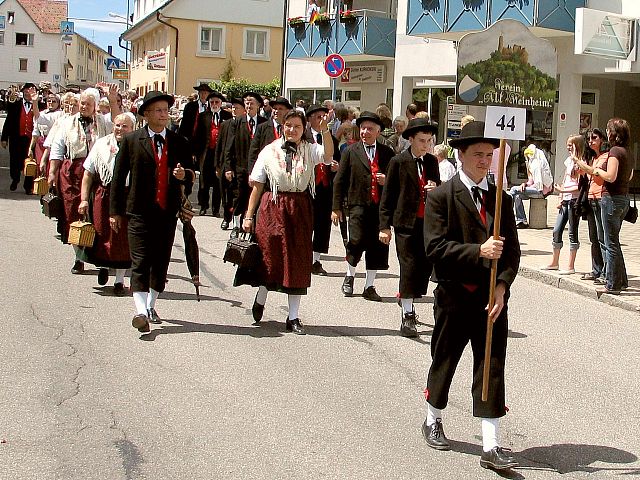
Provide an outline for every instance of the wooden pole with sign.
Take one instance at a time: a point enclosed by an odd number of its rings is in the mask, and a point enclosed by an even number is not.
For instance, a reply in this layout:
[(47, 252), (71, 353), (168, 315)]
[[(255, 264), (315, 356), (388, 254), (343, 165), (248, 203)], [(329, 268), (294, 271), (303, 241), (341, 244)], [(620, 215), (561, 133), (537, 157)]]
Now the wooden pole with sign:
[[(488, 311), (485, 344), (485, 352), (483, 368), (482, 401), (487, 401), (488, 397), (490, 366), (491, 360), (493, 321), (490, 314), (495, 304), (495, 291), (497, 275), (498, 259), (493, 259), (491, 263), (489, 293)], [(500, 139), (498, 178), (496, 180), (496, 197), (494, 218), (493, 239), (500, 239), (501, 214), (502, 206), (503, 181), (505, 168), (505, 161), (506, 139)]]

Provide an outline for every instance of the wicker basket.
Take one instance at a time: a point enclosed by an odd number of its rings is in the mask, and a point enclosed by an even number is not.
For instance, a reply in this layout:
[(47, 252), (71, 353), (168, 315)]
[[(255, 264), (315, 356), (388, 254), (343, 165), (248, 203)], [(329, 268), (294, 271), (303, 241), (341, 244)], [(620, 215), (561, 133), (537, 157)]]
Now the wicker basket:
[(37, 175), (38, 171), (37, 163), (31, 157), (27, 157), (24, 162), (23, 175), (26, 177), (34, 177)]
[(33, 189), (32, 193), (35, 195), (43, 196), (49, 191), (49, 187), (48, 182), (46, 177), (41, 176), (34, 179)]
[(77, 221), (70, 224), (68, 239), (68, 243), (82, 247), (92, 247), (95, 240), (95, 229), (91, 223), (83, 221)]

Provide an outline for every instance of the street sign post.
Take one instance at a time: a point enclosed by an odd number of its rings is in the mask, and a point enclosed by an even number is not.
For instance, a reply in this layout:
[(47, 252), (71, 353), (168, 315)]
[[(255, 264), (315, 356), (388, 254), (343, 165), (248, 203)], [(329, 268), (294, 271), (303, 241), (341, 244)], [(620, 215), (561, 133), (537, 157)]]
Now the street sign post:
[(106, 66), (107, 70), (114, 70), (119, 68), (120, 61), (116, 58), (108, 58), (107, 61)]
[(325, 60), (324, 65), (325, 71), (330, 78), (334, 79), (340, 77), (343, 73), (345, 69), (345, 62), (342, 56), (338, 54), (330, 54)]

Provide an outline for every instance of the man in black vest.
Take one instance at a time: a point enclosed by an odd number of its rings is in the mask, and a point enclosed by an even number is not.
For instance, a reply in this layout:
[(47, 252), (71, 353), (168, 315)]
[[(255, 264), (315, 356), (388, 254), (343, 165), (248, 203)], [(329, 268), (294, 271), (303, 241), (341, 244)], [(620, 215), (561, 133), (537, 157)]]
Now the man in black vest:
[[(149, 322), (160, 323), (160, 318), (155, 310), (155, 303), (158, 296), (164, 289), (176, 227), (177, 213), (181, 207), (181, 186), (191, 186), (195, 175), (192, 169), (190, 148), (185, 138), (165, 128), (169, 118), (169, 109), (174, 101), (173, 97), (158, 91), (147, 92), (138, 111), (146, 119), (146, 126), (124, 137), (115, 161), (114, 174), (111, 186), (110, 220), (112, 228), (117, 232), (123, 225), (123, 215), (128, 216), (128, 238), (132, 263), (131, 272), (131, 285), (137, 314), (133, 317), (132, 325), (142, 333), (150, 331)], [(129, 177), (129, 192), (125, 189)]]
[[(334, 147), (334, 153), (331, 165), (320, 163), (315, 168), (315, 196), (313, 200), (314, 223), (313, 236), (313, 247), (312, 274), (323, 276), (327, 275), (320, 261), (321, 253), (327, 254), (329, 249), (331, 226), (331, 218), (333, 199), (333, 179), (339, 167), (340, 153), (337, 139), (331, 135)], [(322, 105), (311, 105), (307, 111), (307, 126), (306, 137), (308, 142), (322, 144), (323, 138), (321, 131), (321, 122), (326, 119), (329, 112), (328, 108)]]
[(438, 129), (426, 119), (417, 118), (410, 121), (402, 136), (410, 142), (410, 148), (392, 159), (389, 166), (380, 208), (380, 241), (388, 246), (391, 239), (391, 227), (394, 228), (396, 247), (400, 268), (399, 295), (401, 306), (403, 311), (400, 332), (404, 337), (417, 337), (416, 316), (413, 304), (415, 300), (426, 294), (432, 267), (431, 263), (427, 260), (424, 245), (424, 215), (427, 192), (433, 190), (440, 182), (438, 160), (432, 155), (428, 153), (432, 147)]
[(374, 286), (377, 271), (388, 269), (389, 246), (379, 241), (379, 206), (388, 165), (394, 153), (391, 148), (377, 141), (383, 128), (383, 123), (377, 114), (364, 111), (356, 121), (360, 131), (361, 141), (350, 145), (342, 155), (339, 169), (334, 180), (334, 188), (332, 221), (337, 225), (343, 218), (343, 200), (347, 200), (349, 215), (349, 237), (346, 249), (347, 273), (343, 282), (342, 291), (345, 296), (352, 296), (356, 267), (365, 251), (366, 277), (363, 298), (372, 301), (382, 301)]
[(199, 114), (194, 143), (194, 148), (200, 172), (199, 181), (198, 202), (200, 206), (200, 216), (205, 215), (209, 205), (209, 191), (212, 190), (211, 199), (212, 212), (213, 216), (218, 216), (221, 200), (220, 183), (215, 170), (215, 149), (220, 137), (220, 130), (222, 123), (233, 116), (221, 108), (226, 99), (220, 92), (212, 91), (207, 98), (208, 107), (205, 111)]
[(250, 174), (261, 150), (267, 145), (271, 143), (276, 139), (281, 137), (283, 133), (283, 122), (286, 115), (293, 107), (289, 101), (283, 97), (278, 97), (270, 102), (271, 109), (271, 113), (270, 117), (264, 117), (270, 120), (258, 125), (254, 138), (252, 139), (249, 151), (248, 171)]
[(241, 227), (241, 217), (247, 209), (250, 193), (248, 163), (251, 142), (255, 135), (258, 125), (267, 121), (264, 117), (258, 115), (259, 109), (263, 102), (262, 96), (254, 92), (246, 92), (243, 97), (245, 104), (246, 114), (233, 120), (230, 126), (225, 146), (224, 163), (224, 174), (228, 182), (237, 181), (237, 194), (234, 199), (233, 210), (233, 226), (232, 235), (237, 235)]
[[(425, 394), (428, 410), (422, 431), (428, 446), (440, 450), (448, 450), (450, 446), (442, 426), (442, 411), (447, 405), (450, 385), (458, 363), (467, 344), (471, 343), (473, 355), (473, 416), (481, 418), (483, 452), (480, 461), (481, 467), (504, 470), (518, 465), (507, 449), (500, 447), (498, 441), (498, 419), (506, 414), (504, 371), (508, 331), (507, 306), (510, 288), (519, 269), (520, 249), (510, 195), (503, 191), (500, 224), (500, 240), (492, 237), (496, 199), (496, 188), (487, 181), (493, 153), (500, 141), (484, 137), (484, 122), (473, 121), (464, 126), (459, 137), (450, 141), (451, 147), (458, 149), (463, 168), (450, 180), (428, 193), (426, 206), (424, 232), (427, 257), (433, 264), (438, 285), (434, 293), (434, 308), (435, 326), (431, 341), (432, 362), (429, 371)], [(493, 322), (488, 398), (482, 402), (482, 383), (484, 363), (487, 314)], [(493, 260), (497, 260), (497, 280), (492, 311), (487, 312), (491, 264)]]
[[(33, 132), (34, 118), (33, 104), (38, 102), (38, 93), (35, 84), (28, 82), (22, 86), (22, 98), (18, 98), (15, 102), (11, 102), (7, 103), (7, 115), (4, 124), (1, 137), (1, 144), (3, 148), (9, 147), (10, 165), (9, 171), (11, 179), (10, 190), (15, 191), (20, 180), (24, 164), (25, 159), (28, 155), (31, 138)], [(23, 185), (26, 194), (32, 194), (33, 177), (25, 177)]]

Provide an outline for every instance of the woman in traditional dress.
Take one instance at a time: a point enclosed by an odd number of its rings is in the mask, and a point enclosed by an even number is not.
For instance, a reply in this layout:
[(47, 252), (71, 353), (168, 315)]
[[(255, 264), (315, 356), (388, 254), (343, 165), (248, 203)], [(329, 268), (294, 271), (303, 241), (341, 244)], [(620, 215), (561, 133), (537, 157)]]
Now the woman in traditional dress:
[(261, 262), (253, 272), (243, 272), (240, 268), (236, 277), (236, 284), (244, 283), (259, 287), (252, 309), (253, 317), (257, 323), (262, 319), (268, 291), (278, 291), (288, 294), (289, 315), (286, 320), (286, 330), (299, 334), (305, 333), (298, 314), (301, 296), (305, 294), (311, 282), (313, 215), (312, 197), (315, 192), (314, 167), (320, 163), (331, 164), (334, 147), (325, 117), (320, 121), (320, 130), (324, 139), (321, 145), (308, 143), (304, 138), (306, 119), (304, 112), (292, 110), (285, 116), (283, 137), (266, 146), (259, 155), (250, 177), (254, 183), (243, 225), (244, 232), (254, 231), (262, 254)]
[(41, 172), (48, 178), (49, 176), (49, 158), (52, 142), (65, 118), (78, 113), (79, 109), (79, 95), (75, 94), (72, 92), (68, 92), (61, 96), (60, 102), (61, 106), (60, 114), (53, 123), (46, 137), (43, 141), (43, 153), (40, 159), (39, 167)]
[[(99, 92), (93, 88), (88, 88), (80, 96), (80, 104), (78, 113), (64, 120), (51, 146), (50, 160), (49, 185), (55, 185), (64, 205), (63, 214), (58, 220), (58, 231), (61, 235), (62, 243), (68, 243), (69, 225), (83, 217), (79, 213), (81, 184), (84, 173), (83, 163), (96, 140), (111, 133), (112, 129), (111, 122), (106, 121), (103, 115), (96, 113), (96, 107), (100, 98)], [(80, 248), (74, 245), (76, 256), (74, 264), (71, 271), (74, 275), (84, 272), (84, 264), (80, 258)]]
[(29, 150), (36, 160), (37, 164), (41, 166), (42, 157), (45, 151), (44, 143), (50, 131), (57, 119), (63, 115), (60, 103), (61, 103), (60, 96), (53, 93), (49, 93), (46, 99), (47, 107), (45, 111), (34, 114), (34, 127), (32, 133), (32, 138)]
[(124, 279), (126, 270), (131, 264), (127, 236), (126, 224), (116, 232), (111, 229), (109, 218), (110, 188), (116, 156), (120, 142), (126, 133), (133, 131), (136, 117), (130, 113), (119, 114), (115, 119), (113, 127), (113, 133), (97, 140), (83, 164), (84, 170), (81, 192), (81, 198), (78, 213), (83, 216), (88, 215), (96, 231), (96, 237), (93, 247), (84, 249), (82, 253), (82, 259), (99, 267), (98, 282), (102, 286), (108, 282), (109, 268), (115, 268), (115, 275), (114, 294), (119, 295), (125, 294)]

